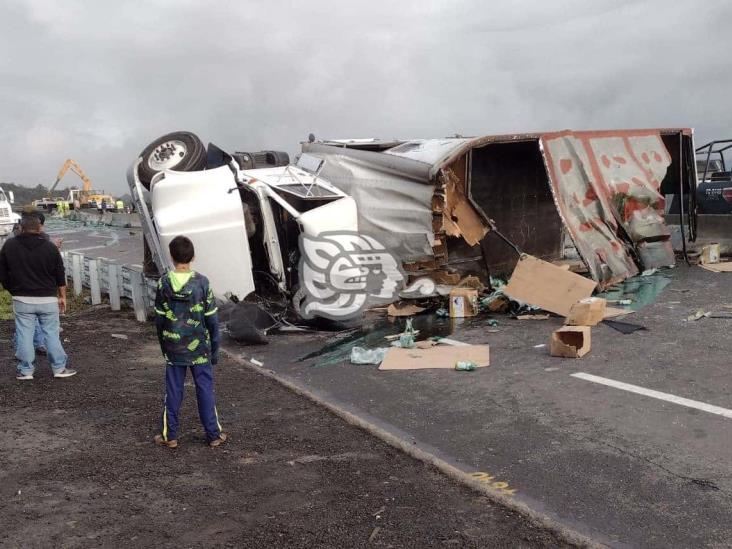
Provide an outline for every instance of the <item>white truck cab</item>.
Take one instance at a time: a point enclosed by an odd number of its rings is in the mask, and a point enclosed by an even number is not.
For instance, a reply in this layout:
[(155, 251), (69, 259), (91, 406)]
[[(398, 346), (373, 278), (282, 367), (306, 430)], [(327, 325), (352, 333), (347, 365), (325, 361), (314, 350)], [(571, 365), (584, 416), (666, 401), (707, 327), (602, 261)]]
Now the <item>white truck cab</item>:
[(192, 171), (177, 171), (166, 168), (154, 174), (145, 186), (140, 179), (144, 157), (140, 157), (128, 172), (128, 180), (134, 201), (140, 214), (146, 241), (159, 272), (163, 272), (172, 266), (167, 250), (169, 242), (177, 235), (185, 235), (193, 241), (196, 251), (194, 267), (209, 278), (218, 299), (235, 297), (241, 301), (251, 293), (275, 293), (291, 298), (298, 288), (299, 235), (317, 236), (324, 232), (357, 230), (357, 211), (354, 199), (339, 190), (318, 174), (322, 160), (303, 154), (298, 163), (264, 168), (242, 169), (234, 157), (224, 153), (225, 161), (209, 168)]
[(14, 202), (14, 194), (11, 190), (6, 193), (0, 186), (0, 236), (6, 236), (12, 231), (14, 226), (20, 221), (20, 216), (16, 213), (12, 211), (12, 205)]

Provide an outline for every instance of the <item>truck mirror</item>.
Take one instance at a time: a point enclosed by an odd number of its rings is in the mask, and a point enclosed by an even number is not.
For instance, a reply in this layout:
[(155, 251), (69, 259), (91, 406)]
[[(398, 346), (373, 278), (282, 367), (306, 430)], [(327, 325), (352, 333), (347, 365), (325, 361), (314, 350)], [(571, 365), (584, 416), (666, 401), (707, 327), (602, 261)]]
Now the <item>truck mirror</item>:
[(12, 204), (15, 200), (14, 199), (14, 192), (12, 191), (8, 191), (9, 202)]

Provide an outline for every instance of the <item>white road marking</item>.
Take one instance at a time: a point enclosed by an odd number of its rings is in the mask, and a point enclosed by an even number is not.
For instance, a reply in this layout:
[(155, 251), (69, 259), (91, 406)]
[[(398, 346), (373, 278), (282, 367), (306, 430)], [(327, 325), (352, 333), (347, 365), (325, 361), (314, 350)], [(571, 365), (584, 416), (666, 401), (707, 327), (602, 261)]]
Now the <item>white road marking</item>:
[(70, 252), (75, 252), (91, 250), (96, 249), (105, 248), (108, 246), (104, 245), (99, 245), (95, 246), (85, 247), (67, 250)]
[(580, 372), (570, 375), (574, 377), (597, 383), (638, 394), (662, 400), (684, 406), (723, 416), (728, 418), (732, 418), (732, 410), (701, 402), (646, 388), (593, 375)]

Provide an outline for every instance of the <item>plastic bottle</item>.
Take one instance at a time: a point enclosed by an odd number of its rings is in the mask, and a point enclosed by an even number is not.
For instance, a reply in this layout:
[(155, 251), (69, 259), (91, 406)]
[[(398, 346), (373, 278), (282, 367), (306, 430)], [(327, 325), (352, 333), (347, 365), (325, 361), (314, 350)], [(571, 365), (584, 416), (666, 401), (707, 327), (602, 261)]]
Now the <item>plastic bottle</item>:
[(457, 361), (455, 365), (455, 370), (460, 371), (473, 371), (475, 370), (477, 366), (474, 362), (468, 361)]

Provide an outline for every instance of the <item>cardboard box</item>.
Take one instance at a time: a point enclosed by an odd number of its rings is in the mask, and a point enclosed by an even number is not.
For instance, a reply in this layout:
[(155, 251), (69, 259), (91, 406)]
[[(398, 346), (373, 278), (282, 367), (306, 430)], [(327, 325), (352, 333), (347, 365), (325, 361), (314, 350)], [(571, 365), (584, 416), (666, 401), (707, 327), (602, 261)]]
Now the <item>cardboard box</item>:
[(591, 328), (588, 326), (565, 326), (552, 333), (550, 344), (550, 352), (551, 356), (571, 358), (580, 358), (589, 352), (591, 345)]
[(703, 246), (701, 254), (700, 259), (701, 264), (710, 264), (719, 263), (720, 259), (720, 249), (718, 243), (714, 243), (707, 245)]
[(451, 318), (471, 317), (476, 315), (478, 311), (478, 290), (471, 288), (454, 288), (449, 295), (449, 314)]
[(554, 313), (564, 317), (568, 316), (571, 306), (581, 299), (591, 296), (597, 284), (596, 282), (529, 255), (523, 255), (518, 262), (508, 283), (504, 290), (504, 294), (515, 300), (538, 307), (546, 311)]
[(605, 318), (606, 308), (606, 299), (595, 297), (590, 297), (579, 301), (572, 306), (564, 324), (571, 326), (595, 326)]

